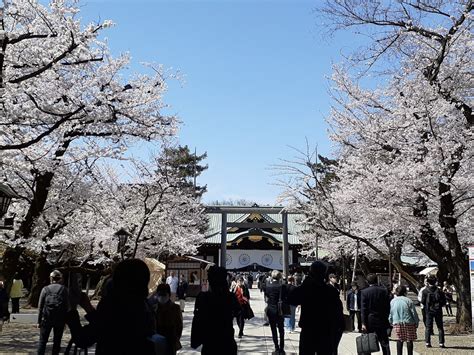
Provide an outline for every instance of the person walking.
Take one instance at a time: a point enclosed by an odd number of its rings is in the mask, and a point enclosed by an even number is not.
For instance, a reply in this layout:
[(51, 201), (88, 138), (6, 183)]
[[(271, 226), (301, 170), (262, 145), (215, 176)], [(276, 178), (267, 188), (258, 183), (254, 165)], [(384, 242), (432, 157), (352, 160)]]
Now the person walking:
[[(296, 310), (297, 306), (291, 305), (290, 306), (290, 315), (289, 317), (285, 317), (284, 321), (285, 325), (286, 328), (289, 333), (293, 333), (295, 331), (296, 319)], [(293, 290), (296, 286), (295, 282), (295, 278), (293, 276), (289, 276), (287, 279), (286, 292), (288, 296)]]
[(68, 291), (62, 284), (63, 277), (61, 271), (55, 270), (50, 273), (50, 280), (51, 284), (43, 288), (40, 294), (38, 312), (38, 327), (40, 330), (40, 337), (38, 347), (38, 355), (44, 355), (51, 330), (53, 330), (53, 343), (52, 354), (60, 354), (61, 342), (66, 320), (66, 315), (69, 310), (69, 306), (68, 302), (69, 298)]
[(414, 302), (407, 297), (407, 288), (404, 286), (398, 286), (395, 291), (395, 296), (390, 303), (390, 308), (389, 323), (393, 325), (393, 329), (397, 338), (397, 355), (403, 355), (403, 343), (406, 342), (407, 346), (408, 355), (413, 355), (413, 343), (417, 338), (417, 329), (419, 321)]
[(10, 296), (12, 304), (12, 314), (20, 313), (20, 298), (23, 297), (23, 286), (24, 288), (23, 282), (20, 277), (18, 273), (14, 273), (13, 281), (10, 292)]
[[(271, 330), (276, 353), (284, 353), (284, 318), (280, 311), (279, 303), (280, 303), (286, 300), (286, 288), (281, 283), (282, 274), (277, 270), (273, 270), (271, 273), (271, 281), (266, 283), (265, 288), (265, 296), (267, 299), (267, 305), (266, 312)], [(278, 339), (277, 328), (279, 335), (279, 342)]]
[(250, 296), (248, 288), (245, 286), (244, 279), (240, 276), (237, 280), (236, 286), (234, 290), (234, 294), (235, 294), (239, 304), (241, 308), (241, 310), (236, 317), (238, 328), (239, 326), (239, 333), (237, 337), (242, 338), (244, 334), (243, 333), (245, 322), (245, 320), (248, 316), (248, 311)]
[(180, 280), (177, 288), (177, 292), (176, 294), (179, 301), (181, 312), (184, 312), (185, 308), (185, 304), (188, 286), (188, 282), (186, 280), (183, 273), (180, 276)]
[(435, 322), (438, 329), (439, 337), (439, 346), (444, 349), (445, 345), (445, 339), (443, 323), (443, 314), (442, 309), (446, 302), (445, 296), (441, 289), (438, 288), (437, 283), (437, 279), (434, 275), (427, 278), (428, 287), (423, 291), (422, 298), (422, 303), (424, 307), (426, 315), (425, 344), (427, 348), (431, 348), (431, 336), (433, 332), (433, 323)]
[(355, 330), (355, 318), (357, 318), (358, 332), (361, 332), (362, 328), (361, 315), (361, 297), (357, 282), (352, 282), (351, 287), (347, 295), (346, 305), (349, 312), (353, 331)]
[(233, 318), (241, 311), (240, 306), (235, 295), (229, 291), (228, 284), (226, 278), (226, 269), (216, 266), (211, 266), (208, 271), (209, 291), (201, 292), (198, 295), (195, 302), (194, 317), (192, 322), (191, 335), (191, 347), (195, 349), (202, 345), (201, 353), (207, 355), (237, 355), (237, 345), (234, 338)]
[(446, 302), (446, 308), (447, 316), (453, 316), (453, 312), (451, 307), (451, 303), (454, 303), (453, 295), (454, 291), (454, 287), (446, 281), (444, 281), (443, 288), (443, 293), (445, 294)]
[(167, 277), (166, 282), (170, 287), (171, 291), (171, 301), (174, 302), (176, 301), (176, 295), (179, 282), (179, 281), (178, 277), (175, 276), (175, 272), (173, 271), (171, 271), (170, 275)]
[(169, 285), (165, 284), (160, 284), (157, 288), (157, 298), (158, 302), (155, 306), (156, 328), (157, 335), (158, 334), (165, 337), (166, 341), (166, 348), (159, 354), (168, 355), (175, 355), (181, 347), (180, 339), (182, 334), (183, 324), (182, 312), (180, 306), (170, 301), (171, 293)]
[(367, 274), (367, 281), (369, 286), (361, 291), (361, 307), (362, 331), (370, 333), (376, 333), (377, 337), (382, 349), (383, 355), (390, 355), (390, 350), (387, 330), (390, 329), (389, 319), (390, 309), (390, 302), (388, 292), (386, 288), (378, 285), (376, 274)]
[(337, 354), (338, 343), (342, 335), (344, 328), (343, 306), (336, 289), (325, 282), (325, 278), (327, 270), (326, 264), (320, 261), (315, 261), (312, 264), (308, 275), (299, 287), (294, 288), (288, 296), (288, 302), (292, 305), (301, 305), (301, 311), (299, 325), (301, 329), (299, 347), (299, 354), (303, 355), (326, 354), (330, 355)]
[(417, 298), (419, 302), (421, 310), (422, 316), (422, 320), (425, 327), (426, 327), (426, 314), (422, 301), (422, 297), (424, 290), (428, 287), (427, 278), (425, 278), (424, 282), (424, 286), (419, 290)]
[(251, 289), (252, 289), (254, 280), (252, 273), (253, 272), (250, 272), (247, 277), (248, 284), (248, 288)]

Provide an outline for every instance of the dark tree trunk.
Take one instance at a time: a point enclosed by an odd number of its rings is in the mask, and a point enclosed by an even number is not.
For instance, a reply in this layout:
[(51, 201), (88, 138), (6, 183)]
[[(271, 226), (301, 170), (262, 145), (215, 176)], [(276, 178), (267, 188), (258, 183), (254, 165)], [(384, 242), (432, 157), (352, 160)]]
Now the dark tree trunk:
[(472, 325), (471, 311), (470, 280), (469, 270), (467, 266), (468, 263), (466, 258), (462, 257), (455, 257), (450, 264), (450, 274), (457, 292), (457, 303), (456, 322), (461, 325), (464, 329), (469, 330)]
[(49, 284), (49, 275), (52, 269), (52, 267), (48, 264), (46, 259), (43, 255), (37, 258), (35, 263), (34, 272), (32, 280), (32, 284), (31, 291), (29, 295), (28, 302), (29, 306), (34, 307), (38, 307), (38, 304), (41, 291), (43, 287)]

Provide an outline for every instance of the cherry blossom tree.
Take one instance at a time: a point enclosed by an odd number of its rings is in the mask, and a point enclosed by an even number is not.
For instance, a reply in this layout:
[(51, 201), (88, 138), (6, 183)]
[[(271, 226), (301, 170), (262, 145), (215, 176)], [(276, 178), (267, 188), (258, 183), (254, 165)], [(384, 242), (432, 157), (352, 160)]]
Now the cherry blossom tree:
[[(175, 116), (166, 116), (162, 112), (165, 107), (162, 98), (166, 89), (165, 74), (160, 65), (146, 64), (142, 74), (125, 75), (124, 71), (129, 63), (129, 57), (125, 54), (115, 58), (110, 54), (107, 43), (99, 38), (102, 31), (112, 25), (111, 21), (82, 25), (79, 19), (79, 4), (75, 1), (54, 0), (46, 7), (34, 0), (5, 0), (1, 33), (0, 82), (0, 162), (7, 184), (22, 194), (21, 213), (17, 213), (18, 227), (9, 239), (15, 246), (8, 249), (4, 256), (4, 273), (11, 277), (19, 257), (25, 248), (43, 238), (48, 213), (54, 211), (53, 200), (63, 198), (62, 182), (74, 184), (75, 180), (67, 180), (67, 175), (77, 171), (80, 164), (106, 158), (121, 159), (128, 147), (139, 141), (161, 142), (166, 137), (174, 135), (179, 122)], [(58, 222), (49, 222), (51, 227)]]
[[(466, 328), (470, 326), (471, 312), (466, 246), (474, 241), (471, 233), (474, 214), (473, 158), (472, 67), (473, 40), (472, 35), (472, 1), (414, 1), (374, 2), (366, 0), (337, 0), (326, 2), (321, 12), (331, 20), (330, 30), (349, 30), (354, 28), (370, 37), (368, 48), (357, 52), (344, 63), (334, 68), (332, 93), (333, 107), (328, 119), (331, 129), (331, 138), (336, 144), (337, 167), (334, 171), (337, 177), (328, 190), (315, 184), (318, 180), (310, 163), (296, 171), (297, 179), (292, 180), (285, 194), (305, 211), (308, 223), (312, 223), (329, 237), (338, 236), (333, 240), (340, 245), (358, 240), (374, 253), (384, 250), (394, 252), (418, 250), (447, 270), (458, 291), (457, 322)], [(365, 78), (376, 73), (376, 84), (364, 89)]]

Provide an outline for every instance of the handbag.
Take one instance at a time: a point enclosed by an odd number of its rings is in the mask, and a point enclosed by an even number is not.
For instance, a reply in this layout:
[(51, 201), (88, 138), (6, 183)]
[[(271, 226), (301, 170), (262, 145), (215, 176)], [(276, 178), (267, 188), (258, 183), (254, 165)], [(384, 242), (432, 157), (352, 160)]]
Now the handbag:
[(253, 318), (255, 316), (253, 311), (250, 305), (248, 303), (243, 306), (244, 318), (244, 319), (249, 320)]
[(374, 333), (367, 333), (361, 335), (356, 338), (357, 353), (359, 354), (363, 354), (376, 352), (380, 351), (379, 343), (378, 342), (377, 335)]
[(291, 315), (291, 310), (290, 305), (285, 302), (283, 302), (282, 297), (282, 291), (283, 285), (281, 285), (280, 289), (278, 305), (278, 315), (284, 317), (290, 317)]

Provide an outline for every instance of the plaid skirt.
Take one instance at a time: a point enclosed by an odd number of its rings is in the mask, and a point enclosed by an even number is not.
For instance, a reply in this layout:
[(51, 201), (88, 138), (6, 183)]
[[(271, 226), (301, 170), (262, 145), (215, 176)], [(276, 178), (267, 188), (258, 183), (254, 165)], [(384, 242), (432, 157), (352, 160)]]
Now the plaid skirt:
[(396, 335), (398, 341), (399, 340), (405, 342), (409, 341), (413, 341), (417, 339), (417, 329), (415, 324), (396, 324), (392, 327)]

